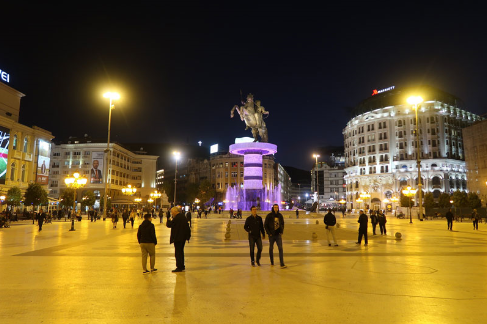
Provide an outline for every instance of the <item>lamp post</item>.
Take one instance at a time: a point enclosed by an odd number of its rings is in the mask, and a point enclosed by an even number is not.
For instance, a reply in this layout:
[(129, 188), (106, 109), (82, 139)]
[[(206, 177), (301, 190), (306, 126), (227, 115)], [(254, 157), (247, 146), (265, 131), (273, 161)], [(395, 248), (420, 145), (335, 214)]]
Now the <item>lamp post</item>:
[[(372, 196), (367, 192), (363, 192), (360, 194), (360, 198), (364, 201), (364, 208), (365, 210), (365, 206), (366, 200), (370, 198)], [(370, 203), (369, 205), (369, 210), (370, 208)]]
[(360, 208), (360, 203), (364, 202), (363, 201), (361, 198), (357, 198), (359, 199), (356, 199), (356, 201), (359, 205), (359, 210)]
[(107, 194), (108, 188), (108, 162), (110, 161), (111, 163), (111, 156), (109, 155), (110, 151), (109, 144), (110, 146), (110, 139), (111, 119), (111, 115), (112, 109), (116, 108), (115, 107), (112, 103), (113, 100), (116, 100), (120, 99), (120, 95), (117, 93), (108, 92), (103, 95), (104, 98), (109, 98), (109, 113), (108, 128), (107, 147), (105, 151), (105, 153), (107, 156), (107, 162), (105, 167), (104, 168), (105, 175), (104, 192), (104, 197), (103, 216), (103, 220), (105, 220), (107, 216), (107, 206), (108, 192)]
[(422, 200), (422, 180), (421, 175), (420, 144), (420, 135), (418, 130), (419, 126), (418, 112), (420, 105), (423, 101), (422, 97), (418, 96), (412, 96), (407, 99), (407, 102), (412, 105), (413, 109), (415, 110), (416, 122), (416, 129), (415, 131), (417, 143), (417, 159), (418, 181), (418, 187), (419, 193), (418, 191), (419, 209), (419, 215), (420, 221), (423, 221)]
[(82, 177), (78, 171), (75, 171), (72, 176), (68, 175), (64, 180), (67, 187), (70, 188), (74, 189), (73, 204), (73, 210), (71, 219), (72, 221), (71, 227), (70, 231), (75, 231), (74, 224), (74, 215), (76, 208), (75, 209), (76, 197), (76, 190), (85, 186), (87, 182), (87, 178), (83, 176)]
[(414, 223), (412, 222), (411, 209), (411, 197), (413, 197), (416, 193), (417, 190), (416, 189), (412, 189), (409, 185), (407, 188), (407, 189), (402, 190), (402, 192), (406, 197), (407, 195), (409, 203), (410, 217), (410, 223)]
[(150, 197), (154, 199), (155, 200), (156, 210), (157, 208), (157, 199), (161, 197), (162, 194), (156, 190), (154, 192), (150, 193)]
[(394, 203), (396, 203), (400, 200), (396, 197), (394, 195), (391, 199), (392, 204), (393, 214), (394, 215), (396, 214), (394, 206)]
[(135, 202), (137, 203), (137, 209), (139, 209), (139, 205), (142, 200), (140, 197), (139, 198), (135, 198), (134, 201)]
[(315, 162), (316, 176), (316, 181), (317, 199), (317, 209), (318, 215), (320, 210), (319, 195), (319, 184), (318, 167), (318, 158), (321, 156), (317, 154), (313, 154), (314, 159), (315, 157), (316, 164)]
[(176, 151), (174, 151), (173, 154), (175, 158), (175, 180), (174, 195), (174, 206), (176, 206), (176, 195), (177, 177), (177, 164), (180, 157), (180, 152)]

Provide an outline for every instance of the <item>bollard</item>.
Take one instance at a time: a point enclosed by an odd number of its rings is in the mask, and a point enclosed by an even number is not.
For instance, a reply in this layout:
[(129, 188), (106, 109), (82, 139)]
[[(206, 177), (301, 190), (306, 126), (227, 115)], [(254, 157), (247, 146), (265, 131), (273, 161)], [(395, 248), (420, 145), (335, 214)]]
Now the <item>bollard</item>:
[(317, 226), (319, 223), (319, 221), (317, 219), (316, 222)]
[(316, 232), (313, 232), (312, 235), (312, 239), (315, 240), (316, 240), (318, 236), (317, 236)]
[(395, 235), (396, 240), (401, 240), (402, 236), (402, 234), (400, 232), (396, 232)]
[(230, 232), (226, 232), (225, 235), (225, 239), (230, 239), (231, 235)]

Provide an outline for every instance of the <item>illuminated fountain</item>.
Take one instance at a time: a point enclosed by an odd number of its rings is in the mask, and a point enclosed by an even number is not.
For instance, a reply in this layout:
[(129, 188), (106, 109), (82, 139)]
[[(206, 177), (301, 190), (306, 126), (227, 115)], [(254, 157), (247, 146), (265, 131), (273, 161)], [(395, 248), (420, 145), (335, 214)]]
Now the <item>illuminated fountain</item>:
[(277, 146), (270, 143), (250, 142), (238, 143), (231, 145), (229, 149), (230, 153), (244, 156), (244, 181), (243, 188), (238, 186), (229, 188), (226, 190), (225, 210), (234, 209), (248, 210), (255, 205), (258, 209), (265, 210), (271, 210), (272, 205), (276, 203), (280, 205), (281, 199), (281, 189), (280, 185), (273, 188), (263, 187), (263, 156), (277, 153)]

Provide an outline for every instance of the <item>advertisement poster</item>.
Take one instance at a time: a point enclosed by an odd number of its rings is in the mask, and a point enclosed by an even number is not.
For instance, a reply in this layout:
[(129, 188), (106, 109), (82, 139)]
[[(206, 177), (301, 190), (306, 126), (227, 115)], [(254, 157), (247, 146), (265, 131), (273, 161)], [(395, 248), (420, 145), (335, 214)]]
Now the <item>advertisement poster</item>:
[(10, 130), (6, 128), (0, 126), (0, 184), (5, 184), (7, 168), (8, 158), (8, 151), (10, 134)]
[(37, 171), (37, 176), (36, 183), (47, 185), (48, 183), (49, 177), (50, 155), (51, 144), (48, 142), (43, 140), (39, 140), (38, 152)]
[(90, 174), (90, 183), (93, 184), (99, 184), (103, 183), (103, 174), (102, 174), (104, 159), (104, 152), (92, 152), (92, 166)]

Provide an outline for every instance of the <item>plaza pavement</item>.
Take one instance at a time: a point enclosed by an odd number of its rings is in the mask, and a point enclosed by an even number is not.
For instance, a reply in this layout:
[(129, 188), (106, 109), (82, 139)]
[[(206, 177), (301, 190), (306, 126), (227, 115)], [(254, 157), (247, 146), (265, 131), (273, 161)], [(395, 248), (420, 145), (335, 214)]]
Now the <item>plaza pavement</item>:
[[(156, 266), (158, 273), (142, 275), (140, 251), (136, 239), (136, 227), (124, 229), (120, 221), (115, 230), (109, 221), (75, 222), (76, 231), (69, 232), (70, 223), (63, 221), (45, 225), (40, 233), (30, 221), (15, 222), (10, 229), (0, 228), (0, 323), (281, 323), (485, 323), (487, 319), (487, 224), (479, 224), (479, 231), (473, 231), (471, 222), (454, 223), (452, 232), (446, 230), (446, 220), (424, 221), (388, 218), (387, 236), (372, 236), (369, 223), (369, 247), (357, 246), (357, 216), (337, 217), (341, 227), (337, 231), (338, 247), (328, 247), (321, 215), (317, 226), (315, 218), (286, 219), (283, 241), (286, 270), (269, 264), (267, 238), (260, 267), (251, 268), (243, 220), (232, 220), (230, 240), (224, 238), (228, 219), (218, 219), (214, 214), (212, 219), (193, 219), (193, 237), (186, 247), (186, 273), (170, 273), (175, 267), (173, 246), (168, 245), (170, 229), (154, 221), (158, 238)], [(402, 240), (395, 240), (394, 232), (402, 232)], [(311, 239), (314, 231), (318, 239)]]

